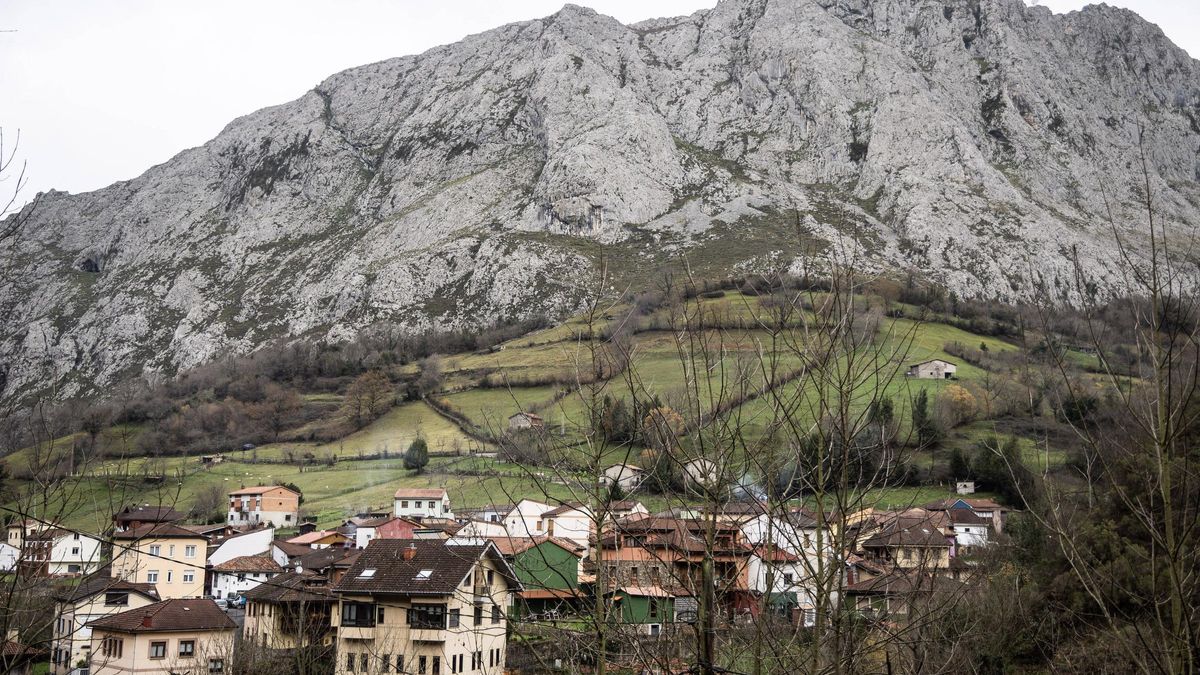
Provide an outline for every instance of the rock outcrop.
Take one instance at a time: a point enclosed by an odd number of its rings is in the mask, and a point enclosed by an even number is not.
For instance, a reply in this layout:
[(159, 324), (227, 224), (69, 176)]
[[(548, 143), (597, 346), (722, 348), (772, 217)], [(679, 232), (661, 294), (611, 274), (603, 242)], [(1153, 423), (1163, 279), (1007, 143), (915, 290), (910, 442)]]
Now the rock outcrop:
[(418, 328), (478, 325), (541, 312), (564, 313), (576, 305), (602, 259), (632, 279), (680, 255), (715, 273), (796, 264), (798, 257), (850, 251), (878, 270), (917, 270), (963, 295), (1013, 298), (1040, 287), (1070, 301), (1074, 259), (1083, 265), (1099, 292), (1121, 281), (1114, 274), (1110, 213), (1119, 228), (1138, 227), (1144, 155), (1154, 202), (1169, 233), (1200, 223), (1200, 65), (1135, 14), (1101, 5), (1064, 15), (1009, 0), (726, 0), (709, 11), (629, 25), (574, 5), (544, 19), (509, 25), (415, 56), (397, 58), (337, 73), (295, 101), (236, 119), (209, 143), (183, 152), (139, 177), (88, 194), (44, 194), (10, 257), (0, 299), (8, 324), (0, 336), (0, 380), (5, 398), (21, 397), (56, 383), (58, 396), (84, 395), (116, 379), (146, 370), (165, 373), (291, 336), (344, 337), (378, 320)]

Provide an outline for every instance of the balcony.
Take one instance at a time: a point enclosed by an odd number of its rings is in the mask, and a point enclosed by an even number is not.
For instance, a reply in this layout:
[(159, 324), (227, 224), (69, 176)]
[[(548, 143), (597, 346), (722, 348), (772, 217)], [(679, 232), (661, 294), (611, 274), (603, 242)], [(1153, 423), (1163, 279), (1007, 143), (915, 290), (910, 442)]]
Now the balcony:
[(443, 643), (446, 639), (446, 631), (442, 629), (432, 628), (410, 628), (410, 639), (414, 642), (426, 642)]
[(486, 585), (476, 584), (473, 589), (473, 596), (474, 604), (478, 605), (489, 604), (492, 602), (490, 591), (490, 588)]
[(342, 639), (359, 640), (374, 640), (374, 626), (347, 626), (343, 625), (338, 630), (338, 637)]

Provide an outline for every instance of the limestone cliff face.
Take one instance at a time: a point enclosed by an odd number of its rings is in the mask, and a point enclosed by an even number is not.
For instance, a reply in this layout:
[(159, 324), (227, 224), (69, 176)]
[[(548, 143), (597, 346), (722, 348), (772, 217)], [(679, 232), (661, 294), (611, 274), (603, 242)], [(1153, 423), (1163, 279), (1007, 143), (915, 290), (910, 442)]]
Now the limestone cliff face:
[(382, 319), (418, 327), (478, 325), (501, 318), (571, 310), (603, 257), (621, 261), (632, 274), (684, 253), (713, 268), (748, 269), (794, 264), (800, 251), (852, 249), (878, 269), (916, 269), (964, 295), (1020, 297), (1039, 283), (1066, 294), (1074, 254), (1102, 284), (1115, 284), (1106, 202), (1120, 226), (1138, 225), (1139, 133), (1159, 214), (1174, 232), (1200, 220), (1200, 64), (1131, 12), (1100, 6), (1065, 15), (1009, 0), (725, 0), (711, 10), (631, 25), (570, 5), (549, 18), (506, 26), (422, 53), (337, 73), (295, 101), (236, 119), (218, 137), (132, 179), (86, 195), (45, 194), (8, 263), (15, 272), (0, 285), (0, 306), (12, 322), (0, 335), (3, 397), (21, 396), (57, 380), (65, 397), (143, 370), (168, 372), (291, 335), (342, 337)]

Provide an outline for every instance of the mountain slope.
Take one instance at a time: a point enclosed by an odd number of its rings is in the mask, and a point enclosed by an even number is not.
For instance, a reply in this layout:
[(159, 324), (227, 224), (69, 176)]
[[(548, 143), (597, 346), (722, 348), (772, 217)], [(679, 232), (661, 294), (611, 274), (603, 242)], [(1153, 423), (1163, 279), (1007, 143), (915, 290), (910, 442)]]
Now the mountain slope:
[(0, 338), (4, 397), (20, 397), (58, 381), (60, 397), (78, 394), (143, 369), (164, 373), (295, 334), (344, 336), (378, 320), (411, 326), (466, 326), (573, 307), (592, 282), (602, 256), (631, 279), (685, 252), (708, 272), (787, 266), (803, 255), (843, 255), (851, 249), (878, 270), (914, 268), (964, 295), (1015, 297), (1040, 283), (1067, 296), (1073, 254), (1105, 283), (1113, 283), (1106, 201), (1120, 225), (1138, 224), (1139, 126), (1160, 214), (1176, 233), (1200, 218), (1200, 65), (1133, 13), (1101, 6), (1062, 16), (1012, 0), (725, 0), (709, 11), (629, 26), (570, 4), (547, 19), (508, 25), (417, 56), (397, 58), (336, 74), (297, 100), (234, 120), (218, 137), (130, 180), (86, 195), (47, 194), (10, 259), (16, 270), (0, 289), (0, 308), (13, 320)]

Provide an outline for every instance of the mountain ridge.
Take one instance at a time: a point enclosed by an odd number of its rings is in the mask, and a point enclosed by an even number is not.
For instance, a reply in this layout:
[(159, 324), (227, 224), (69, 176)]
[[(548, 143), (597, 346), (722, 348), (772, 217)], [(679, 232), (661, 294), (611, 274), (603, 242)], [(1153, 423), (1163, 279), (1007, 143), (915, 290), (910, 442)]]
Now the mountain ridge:
[(213, 139), (127, 180), (88, 194), (44, 194), (10, 260), (16, 272), (0, 288), (0, 306), (16, 328), (0, 335), (4, 399), (20, 398), (57, 383), (59, 396), (81, 395), (138, 372), (165, 373), (297, 335), (343, 338), (378, 320), (411, 328), (464, 327), (535, 314), (568, 313), (593, 283), (601, 257), (618, 260), (628, 274), (642, 274), (685, 252), (706, 262), (708, 273), (786, 268), (850, 251), (873, 271), (915, 270), (965, 296), (1021, 298), (1041, 287), (1070, 302), (1076, 258), (1104, 292), (1120, 287), (1105, 219), (1111, 204), (1119, 227), (1137, 226), (1137, 133), (1143, 128), (1153, 191), (1173, 232), (1200, 221), (1200, 65), (1135, 14), (1099, 5), (1061, 16), (1014, 0), (925, 1), (728, 0), (690, 15), (625, 24), (574, 4), (547, 18), (505, 25), (446, 46), (336, 72), (297, 99), (234, 119)]

